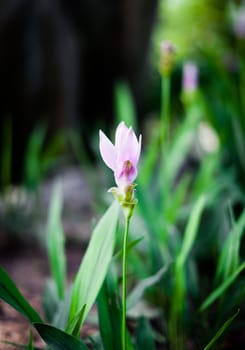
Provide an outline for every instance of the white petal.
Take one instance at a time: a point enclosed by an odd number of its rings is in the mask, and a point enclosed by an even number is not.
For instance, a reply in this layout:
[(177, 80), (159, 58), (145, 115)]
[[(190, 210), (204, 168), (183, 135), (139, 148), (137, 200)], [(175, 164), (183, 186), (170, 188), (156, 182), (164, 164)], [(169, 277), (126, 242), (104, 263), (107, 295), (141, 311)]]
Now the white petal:
[(99, 144), (100, 151), (102, 158), (106, 165), (114, 171), (116, 167), (116, 154), (115, 147), (103, 132), (100, 129), (99, 133), (100, 139), (100, 146)]
[(129, 130), (127, 126), (126, 126), (124, 122), (121, 122), (118, 126), (116, 130), (115, 137), (115, 145), (116, 151), (120, 150), (127, 134), (128, 134), (128, 130)]
[(120, 160), (123, 161), (130, 160), (133, 165), (136, 166), (138, 162), (140, 153), (140, 146), (136, 136), (132, 128), (130, 127), (128, 130), (128, 131), (123, 140), (120, 151)]

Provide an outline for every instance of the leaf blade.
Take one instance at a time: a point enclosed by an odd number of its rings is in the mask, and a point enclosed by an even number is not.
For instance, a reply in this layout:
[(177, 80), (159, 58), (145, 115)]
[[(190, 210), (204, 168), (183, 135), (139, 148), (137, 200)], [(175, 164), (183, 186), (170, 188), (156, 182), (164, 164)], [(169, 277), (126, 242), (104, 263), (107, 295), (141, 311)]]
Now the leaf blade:
[(52, 350), (88, 350), (87, 346), (79, 339), (59, 329), (49, 325), (42, 323), (35, 323), (34, 325), (40, 335), (43, 339), (49, 346)]
[(43, 322), (41, 318), (36, 311), (28, 302), (21, 293), (13, 281), (4, 269), (0, 266), (0, 298), (2, 299), (23, 315), (32, 323), (37, 322), (41, 323)]
[(106, 275), (107, 270), (113, 254), (115, 239), (115, 234), (119, 212), (119, 203), (115, 200), (98, 223), (93, 232), (92, 236), (85, 254), (74, 282), (71, 303), (68, 327), (73, 320), (79, 309), (80, 311), (85, 304), (86, 306), (83, 316), (81, 320), (81, 326), (95, 300)]

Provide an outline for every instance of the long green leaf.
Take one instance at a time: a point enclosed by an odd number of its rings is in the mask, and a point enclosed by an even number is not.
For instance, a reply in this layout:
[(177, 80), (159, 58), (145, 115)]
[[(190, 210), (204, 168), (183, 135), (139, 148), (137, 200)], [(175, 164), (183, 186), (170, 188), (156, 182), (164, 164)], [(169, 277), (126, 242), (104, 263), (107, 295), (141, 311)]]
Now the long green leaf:
[(66, 329), (69, 315), (71, 298), (71, 292), (72, 294), (71, 286), (68, 291), (66, 293), (64, 300), (60, 301), (58, 307), (54, 316), (52, 320), (52, 325), (60, 329), (64, 330)]
[(143, 318), (142, 317), (139, 321), (138, 328), (137, 326), (136, 333), (136, 349), (139, 350), (145, 349), (150, 350), (155, 350), (155, 344), (154, 339), (153, 332), (150, 325), (148, 320)]
[[(127, 248), (126, 249), (127, 253), (128, 253), (139, 243), (144, 239), (144, 236), (137, 238), (127, 244)], [(123, 250), (121, 249), (114, 255), (114, 259), (118, 259), (122, 257), (123, 253)]]
[(88, 350), (87, 346), (80, 340), (77, 338), (59, 329), (49, 325), (41, 323), (35, 323), (34, 325), (40, 335), (52, 350)]
[(104, 349), (109, 350), (121, 350), (122, 346), (121, 333), (121, 310), (120, 303), (119, 290), (116, 273), (113, 269), (112, 263), (103, 285), (97, 298), (97, 302), (99, 322), (100, 333)]
[(122, 121), (124, 121), (128, 126), (132, 126), (134, 130), (136, 127), (136, 114), (135, 107), (131, 91), (130, 92), (130, 87), (124, 82), (125, 83), (121, 82), (116, 84), (115, 91), (115, 95), (116, 115), (118, 123)]
[(239, 218), (239, 219), (233, 226), (231, 231), (224, 244), (218, 263), (216, 273), (216, 281), (221, 275), (225, 281), (229, 274), (235, 271), (238, 266), (239, 260), (239, 250), (242, 236), (244, 232), (245, 220), (245, 209)]
[(72, 334), (74, 336), (79, 336), (80, 334), (80, 329), (82, 322), (84, 318), (84, 313), (86, 309), (86, 304), (84, 304), (82, 308), (79, 311), (73, 319), (69, 326), (66, 330), (67, 332)]
[(234, 281), (237, 277), (245, 268), (245, 262), (244, 262), (237, 268), (235, 272), (231, 275), (218, 287), (210, 294), (202, 304), (199, 309), (201, 311), (203, 311), (208, 307), (217, 299), (221, 296), (224, 292)]
[(72, 296), (69, 319), (69, 324), (72, 323), (78, 312), (86, 305), (83, 317), (81, 320), (81, 326), (96, 298), (106, 275), (113, 253), (115, 240), (115, 235), (119, 212), (119, 205), (116, 200), (110, 207), (98, 223), (94, 230), (89, 244), (81, 264), (73, 286)]
[(139, 302), (143, 295), (146, 289), (160, 281), (163, 276), (168, 269), (169, 265), (168, 263), (167, 265), (163, 267), (155, 274), (147, 278), (142, 280), (131, 292), (128, 296), (127, 299), (127, 308), (128, 310), (133, 307)]
[(5, 270), (0, 266), (0, 298), (2, 299), (23, 315), (32, 323), (37, 322), (41, 323), (43, 322), (41, 318), (24, 297), (16, 286), (15, 284)]
[(204, 350), (209, 350), (226, 330), (231, 324), (233, 321), (238, 315), (240, 311), (239, 309), (235, 314), (226, 321), (214, 336), (210, 341), (205, 347)]
[(32, 331), (30, 331), (29, 340), (28, 346), (28, 350), (34, 350), (33, 341), (33, 335)]
[(65, 290), (66, 272), (66, 261), (64, 244), (65, 244), (64, 230), (63, 229), (61, 220), (62, 204), (62, 193), (61, 184), (57, 183), (54, 188), (51, 200), (49, 211), (47, 230), (47, 244), (48, 252), (52, 275), (56, 285), (57, 290), (57, 294), (60, 299), (63, 299)]
[(191, 249), (194, 242), (196, 236), (199, 223), (201, 214), (203, 210), (206, 200), (205, 196), (201, 196), (193, 209), (189, 220), (185, 231), (184, 238), (180, 253), (179, 254), (177, 258), (177, 262), (179, 265), (183, 265)]

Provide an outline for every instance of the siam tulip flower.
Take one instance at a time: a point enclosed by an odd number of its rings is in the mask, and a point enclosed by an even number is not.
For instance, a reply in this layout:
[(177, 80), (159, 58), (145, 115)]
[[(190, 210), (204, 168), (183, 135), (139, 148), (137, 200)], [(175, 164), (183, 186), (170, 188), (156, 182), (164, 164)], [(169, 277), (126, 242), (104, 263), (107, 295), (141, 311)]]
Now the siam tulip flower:
[(114, 145), (100, 129), (99, 133), (100, 137), (100, 151), (102, 158), (105, 163), (114, 173), (115, 181), (118, 187), (110, 190), (119, 200), (120, 202), (127, 203), (134, 201), (133, 196), (133, 191), (135, 186), (134, 181), (136, 179), (138, 171), (137, 170), (137, 166), (139, 161), (141, 150), (141, 134), (137, 140), (137, 138), (132, 128), (133, 127), (128, 128), (123, 121), (118, 126), (116, 130), (115, 137), (115, 143)]
[(105, 163), (114, 173), (115, 181), (118, 187), (110, 189), (110, 190), (119, 201), (123, 209), (125, 217), (125, 227), (123, 243), (122, 279), (122, 327), (121, 331), (122, 339), (122, 349), (126, 350), (127, 346), (126, 319), (126, 263), (127, 243), (130, 219), (137, 201), (134, 197), (134, 190), (135, 186), (134, 181), (137, 176), (137, 166), (139, 161), (141, 150), (141, 134), (138, 140), (131, 126), (129, 129), (124, 122), (121, 122), (116, 129), (115, 138), (115, 143), (114, 145), (100, 129), (99, 133), (100, 139), (100, 151), (102, 158)]

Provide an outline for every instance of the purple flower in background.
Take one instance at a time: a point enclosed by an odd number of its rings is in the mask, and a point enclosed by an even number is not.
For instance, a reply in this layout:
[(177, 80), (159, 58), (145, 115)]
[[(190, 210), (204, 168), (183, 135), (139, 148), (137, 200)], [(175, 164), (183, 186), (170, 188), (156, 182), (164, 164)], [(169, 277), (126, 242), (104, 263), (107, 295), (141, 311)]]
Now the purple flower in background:
[(242, 5), (236, 12), (234, 17), (234, 21), (233, 25), (234, 31), (237, 37), (241, 39), (245, 38), (245, 5)]
[(100, 130), (99, 134), (100, 136), (100, 151), (102, 158), (105, 163), (114, 173), (115, 181), (121, 193), (126, 193), (128, 188), (133, 185), (133, 182), (137, 176), (137, 166), (139, 161), (141, 150), (141, 134), (138, 140), (132, 128), (133, 127), (128, 128), (123, 121), (118, 126), (116, 130), (115, 137), (115, 145), (110, 141), (104, 133)]
[(188, 92), (193, 92), (197, 89), (198, 85), (198, 68), (196, 64), (192, 62), (187, 62), (184, 64), (183, 71), (183, 76), (182, 85), (183, 91)]

